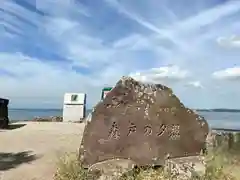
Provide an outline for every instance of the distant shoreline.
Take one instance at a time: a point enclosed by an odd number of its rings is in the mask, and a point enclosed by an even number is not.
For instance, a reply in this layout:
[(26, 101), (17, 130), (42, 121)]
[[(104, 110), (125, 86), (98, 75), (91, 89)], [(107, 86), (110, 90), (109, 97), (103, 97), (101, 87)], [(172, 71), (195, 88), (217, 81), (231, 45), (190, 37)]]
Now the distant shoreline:
[(195, 109), (196, 111), (203, 112), (240, 112), (240, 109)]
[[(208, 109), (196, 109), (192, 108), (192, 109), (197, 111), (200, 112), (240, 112), (240, 109), (232, 109), (224, 108)], [(64, 109), (50, 108), (46, 109), (48, 108), (9, 108), (10, 112), (12, 110), (29, 111), (61, 111)], [(88, 112), (89, 111), (90, 113), (91, 109), (90, 109), (85, 110)]]
[(60, 109), (54, 108), (7, 108), (10, 110), (18, 110), (22, 111), (20, 110), (24, 111), (28, 110), (29, 111), (62, 111), (63, 109), (58, 108)]

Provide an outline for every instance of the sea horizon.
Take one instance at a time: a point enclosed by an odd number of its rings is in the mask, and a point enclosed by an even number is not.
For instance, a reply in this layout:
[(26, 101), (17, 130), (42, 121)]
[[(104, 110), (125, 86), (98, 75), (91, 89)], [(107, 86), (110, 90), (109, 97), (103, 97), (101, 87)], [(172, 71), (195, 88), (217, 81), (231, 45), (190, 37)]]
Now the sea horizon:
[[(198, 114), (204, 117), (212, 128), (217, 128), (240, 129), (240, 110), (236, 109), (228, 109), (224, 108), (226, 109), (202, 109), (198, 110), (194, 109)], [(9, 117), (10, 121), (14, 122), (15, 121), (25, 121), (32, 120), (37, 117), (48, 118), (46, 117), (55, 116), (62, 116), (63, 110), (62, 108), (57, 109), (57, 108), (27, 108), (9, 108)], [(93, 110), (91, 109), (87, 109), (86, 112), (86, 116)]]
[[(198, 111), (207, 111), (222, 112), (240, 112), (240, 109), (230, 108), (190, 108), (190, 109)], [(42, 110), (51, 111), (58, 110), (56, 111), (60, 110), (63, 110), (63, 108), (14, 108), (10, 107), (7, 109), (12, 110)], [(87, 108), (87, 110), (93, 109), (91, 108)]]

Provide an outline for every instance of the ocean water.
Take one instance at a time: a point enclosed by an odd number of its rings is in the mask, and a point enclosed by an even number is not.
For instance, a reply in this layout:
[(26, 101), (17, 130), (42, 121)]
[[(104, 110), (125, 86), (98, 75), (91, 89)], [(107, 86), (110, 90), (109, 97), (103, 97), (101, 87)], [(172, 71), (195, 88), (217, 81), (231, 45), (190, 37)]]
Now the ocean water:
[[(47, 117), (45, 118), (52, 116), (62, 116), (62, 109), (9, 109), (9, 117), (10, 121), (16, 121), (27, 120), (31, 120), (35, 118), (36, 117), (43, 117), (41, 118)], [(87, 110), (86, 114), (87, 114), (92, 111), (91, 110)]]
[[(216, 128), (224, 128), (239, 129), (240, 131), (240, 112), (211, 112), (201, 111), (197, 113), (201, 115), (208, 121), (208, 122), (211, 127)], [(62, 116), (62, 109), (9, 109), (9, 118), (11, 121), (22, 120), (31, 120), (35, 117), (41, 117), (58, 116)], [(91, 110), (87, 110), (87, 114), (92, 111)]]
[(211, 127), (216, 128), (221, 128), (236, 129), (240, 130), (240, 112), (210, 112), (200, 111), (202, 112), (198, 112), (198, 114), (203, 116), (208, 122)]
[(27, 120), (31, 120), (35, 117), (41, 117), (58, 116), (62, 116), (62, 109), (9, 109), (9, 119), (12, 121)]

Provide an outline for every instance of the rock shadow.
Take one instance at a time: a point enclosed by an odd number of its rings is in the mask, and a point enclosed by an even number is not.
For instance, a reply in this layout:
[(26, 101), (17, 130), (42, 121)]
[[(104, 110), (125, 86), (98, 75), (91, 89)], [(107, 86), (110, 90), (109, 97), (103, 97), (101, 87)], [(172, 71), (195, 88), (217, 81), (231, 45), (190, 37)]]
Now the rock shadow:
[(24, 163), (28, 163), (35, 160), (39, 158), (39, 157), (33, 154), (32, 155), (32, 151), (22, 151), (24, 152), (12, 153), (6, 153), (0, 152), (0, 171), (5, 171), (10, 169), (15, 168), (20, 165)]
[(9, 124), (7, 128), (5, 129), (10, 130), (12, 130), (20, 128), (25, 126), (27, 124)]

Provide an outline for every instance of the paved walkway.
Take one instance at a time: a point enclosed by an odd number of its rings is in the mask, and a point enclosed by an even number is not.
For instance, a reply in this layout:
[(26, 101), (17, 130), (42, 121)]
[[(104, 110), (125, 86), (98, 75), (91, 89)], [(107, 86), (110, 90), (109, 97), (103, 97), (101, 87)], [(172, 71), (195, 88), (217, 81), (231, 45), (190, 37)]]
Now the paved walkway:
[(66, 152), (74, 152), (78, 151), (84, 127), (84, 124), (74, 123), (45, 122), (44, 122), (19, 122), (11, 125), (9, 130), (0, 130), (0, 180), (53, 180), (53, 175), (56, 170), (56, 163), (59, 156)]

